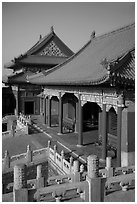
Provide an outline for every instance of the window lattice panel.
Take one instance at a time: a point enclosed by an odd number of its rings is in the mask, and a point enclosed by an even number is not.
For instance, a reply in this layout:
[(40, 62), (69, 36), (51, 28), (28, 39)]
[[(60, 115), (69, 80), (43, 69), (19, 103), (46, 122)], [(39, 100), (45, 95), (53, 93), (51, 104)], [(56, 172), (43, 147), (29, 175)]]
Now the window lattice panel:
[(65, 57), (67, 56), (63, 53), (62, 52), (54, 42), (53, 41), (39, 54), (41, 55), (54, 56)]

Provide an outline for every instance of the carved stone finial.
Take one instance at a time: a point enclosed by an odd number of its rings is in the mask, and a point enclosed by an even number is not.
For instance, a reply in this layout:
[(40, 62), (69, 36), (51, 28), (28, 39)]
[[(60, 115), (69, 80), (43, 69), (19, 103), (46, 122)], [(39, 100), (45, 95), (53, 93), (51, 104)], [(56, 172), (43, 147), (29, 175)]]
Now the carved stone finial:
[(51, 26), (51, 32), (54, 32), (54, 28), (55, 27)]
[(5, 152), (5, 157), (8, 157), (9, 155), (9, 153), (7, 149)]
[(91, 41), (94, 37), (95, 39), (95, 32), (94, 30), (91, 34)]

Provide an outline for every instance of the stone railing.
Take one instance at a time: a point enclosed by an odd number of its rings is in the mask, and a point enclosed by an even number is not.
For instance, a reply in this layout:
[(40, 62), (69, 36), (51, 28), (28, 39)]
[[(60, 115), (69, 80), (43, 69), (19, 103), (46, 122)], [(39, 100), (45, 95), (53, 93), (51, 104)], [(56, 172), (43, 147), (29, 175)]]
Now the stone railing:
[(112, 190), (112, 192), (117, 190), (117, 191), (119, 190), (126, 191), (130, 189), (131, 188), (135, 188), (135, 173), (130, 173), (132, 174), (122, 175), (116, 176), (107, 178), (106, 185), (105, 183), (106, 189), (106, 193), (111, 192)]
[(86, 181), (82, 181), (84, 182), (72, 183), (64, 184), (56, 185), (39, 189), (37, 191), (34, 196), (37, 202), (46, 201), (54, 201), (58, 202), (63, 201), (74, 198), (79, 197), (85, 202), (88, 202), (88, 198), (89, 190), (88, 182)]
[(10, 130), (8, 131), (2, 132), (2, 137), (3, 137), (11, 135), (11, 131)]
[(3, 171), (8, 171), (8, 169), (10, 170), (13, 166), (14, 165), (17, 163), (26, 163), (28, 164), (37, 160), (39, 160), (39, 157), (44, 158), (46, 161), (47, 159), (47, 148), (37, 149), (39, 150), (33, 150), (32, 152), (30, 145), (28, 145), (27, 148), (27, 152), (21, 154), (15, 155), (10, 157), (9, 153), (6, 149), (5, 154), (5, 155), (3, 159), (2, 160), (2, 167)]
[(30, 115), (28, 116), (23, 115), (25, 114), (20, 113), (17, 120), (17, 129), (23, 129), (23, 131), (27, 134), (29, 134), (29, 127), (27, 126), (31, 125), (32, 121), (31, 123), (31, 116)]
[[(57, 146), (55, 145), (51, 147), (50, 141), (48, 141), (48, 147), (33, 151), (30, 148), (30, 146), (27, 147), (27, 152), (16, 156), (9, 157), (8, 151), (6, 151), (3, 161), (4, 168), (9, 167), (10, 169), (10, 163), (14, 162), (15, 167), (14, 172), (14, 176), (17, 171), (20, 175), (23, 171), (22, 176), (16, 177), (15, 175), (14, 184), (8, 184), (16, 187), (17, 186), (22, 184), (25, 186), (18, 189), (25, 193), (26, 197), (26, 202), (29, 194), (28, 190), (37, 189), (33, 201), (65, 201), (66, 199), (78, 197), (83, 201), (86, 202), (94, 201), (99, 202), (104, 200), (104, 195), (116, 191), (127, 191), (128, 189), (135, 188), (135, 166), (125, 167), (121, 167), (115, 168), (111, 167), (111, 158), (107, 156), (106, 163), (106, 167), (103, 169), (99, 169), (99, 160), (97, 156), (93, 155), (88, 156), (87, 161), (87, 171), (85, 171), (84, 165), (79, 165), (79, 161), (70, 156), (70, 158), (65, 159), (65, 154), (63, 150), (59, 154), (57, 151)], [(26, 186), (23, 184), (24, 180), (20, 182), (20, 179), (25, 179), (25, 171), (20, 169), (25, 168), (21, 166), (17, 167), (20, 163), (23, 158), (27, 164), (31, 163), (36, 157), (38, 162), (37, 165), (37, 175), (36, 179), (26, 181)], [(42, 177), (40, 161), (40, 156), (43, 155), (44, 161), (48, 158), (48, 162), (57, 170), (57, 169), (65, 175), (62, 175), (46, 178), (46, 182), (44, 182), (44, 177)], [(24, 199), (22, 198), (17, 198), (14, 195), (14, 201), (18, 201), (18, 199)], [(18, 185), (15, 185), (18, 179), (19, 181)], [(19, 192), (14, 191), (12, 192), (16, 194)], [(18, 161), (17, 163), (14, 161)], [(22, 190), (25, 188), (26, 190)]]
[(28, 123), (22, 120), (23, 121), (17, 120), (17, 128), (16, 126), (17, 130), (16, 128), (17, 131), (22, 129), (26, 135), (27, 133), (28, 135)]
[[(71, 155), (68, 159), (67, 157), (67, 161), (65, 158), (65, 154), (63, 150), (62, 149), (61, 153), (58, 153), (57, 151), (57, 147), (58, 146), (54, 145), (53, 150), (50, 145), (50, 141), (48, 141), (48, 160), (51, 164), (54, 167), (52, 168), (56, 168), (56, 171), (57, 169), (60, 173), (65, 174), (71, 174), (73, 172), (74, 168), (73, 166), (74, 162), (74, 159)], [(81, 171), (84, 171), (85, 168), (83, 164), (81, 164), (80, 167)]]
[(25, 114), (20, 113), (18, 117), (18, 120), (23, 123), (26, 123), (31, 125), (31, 116), (29, 115), (30, 116), (23, 115)]
[(135, 173), (135, 166), (121, 167), (117, 167), (115, 168), (111, 166), (111, 157), (107, 157), (106, 160), (106, 167), (104, 169), (100, 169), (99, 172), (99, 176), (104, 177), (111, 177), (115, 176), (128, 174)]

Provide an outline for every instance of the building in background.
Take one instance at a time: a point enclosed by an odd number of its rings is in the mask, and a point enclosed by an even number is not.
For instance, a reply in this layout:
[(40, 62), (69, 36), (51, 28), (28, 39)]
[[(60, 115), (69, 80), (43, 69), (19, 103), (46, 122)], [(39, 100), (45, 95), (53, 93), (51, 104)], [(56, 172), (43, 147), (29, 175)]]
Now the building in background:
[[(15, 114), (17, 114), (21, 112), (26, 115), (39, 115), (40, 113), (40, 99), (38, 95), (40, 94), (42, 90), (42, 86), (40, 85), (33, 85), (28, 81), (28, 77), (33, 76), (37, 73), (39, 73), (38, 76), (41, 75), (46, 75), (47, 72), (55, 66), (62, 63), (63, 62), (69, 57), (73, 55), (73, 53), (59, 38), (55, 33), (53, 27), (51, 27), (51, 32), (47, 35), (44, 37), (41, 36), (36, 44), (24, 54), (16, 58), (9, 63), (5, 64), (5, 68), (14, 70), (13, 71), (13, 75), (8, 77), (5, 81), (3, 78), (3, 82), (7, 85), (11, 87), (15, 100), (15, 104), (14, 108), (15, 110)], [(4, 114), (8, 113), (10, 113), (5, 111), (9, 109), (8, 101), (9, 99), (9, 94), (6, 94), (4, 90), (3, 91), (3, 102)]]

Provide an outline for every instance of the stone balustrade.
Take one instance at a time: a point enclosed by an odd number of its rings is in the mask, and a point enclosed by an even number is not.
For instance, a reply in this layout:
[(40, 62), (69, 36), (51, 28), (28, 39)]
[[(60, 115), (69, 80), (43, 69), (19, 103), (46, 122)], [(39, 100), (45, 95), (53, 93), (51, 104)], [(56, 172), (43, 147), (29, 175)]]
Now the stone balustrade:
[(82, 182), (76, 183), (60, 184), (59, 188), (58, 185), (51, 186), (39, 189), (37, 191), (34, 196), (35, 196), (35, 200), (38, 202), (43, 201), (53, 201), (60, 202), (56, 200), (59, 198), (60, 198), (61, 201), (67, 200), (69, 198), (80, 197), (82, 193), (83, 194), (85, 195), (82, 195), (84, 199), (82, 199), (86, 202), (88, 202), (88, 196), (89, 188), (87, 180)]
[(16, 155), (10, 157), (9, 153), (6, 149), (5, 154), (5, 155), (3, 159), (2, 160), (2, 170), (7, 172), (9, 168), (9, 171), (11, 171), (11, 168), (15, 165), (19, 163), (24, 163), (28, 164), (32, 162), (38, 161), (40, 157), (41, 158), (44, 158), (46, 161), (47, 157), (47, 148), (37, 149), (39, 150), (34, 150), (32, 151), (30, 146), (28, 144), (27, 148), (27, 152), (25, 153), (20, 154)]
[(107, 178), (106, 184), (105, 184), (107, 192), (118, 190), (123, 190), (124, 192), (126, 188), (126, 191), (131, 188), (135, 187), (135, 173), (130, 173), (132, 174), (122, 175), (116, 176)]
[(31, 125), (32, 121), (31, 120), (31, 116), (30, 115), (28, 116), (23, 115), (25, 114), (20, 113), (17, 120), (17, 129), (23, 129), (23, 131), (27, 134), (29, 134), (29, 129), (28, 125)]
[(20, 113), (18, 117), (18, 120), (23, 123), (26, 123), (31, 125), (32, 120), (31, 122), (31, 116), (29, 115), (30, 116), (23, 115), (25, 114)]
[(3, 137), (11, 135), (11, 131), (10, 130), (8, 131), (2, 132), (2, 137)]
[[(48, 147), (38, 150), (32, 151), (30, 146), (27, 146), (27, 152), (20, 155), (17, 155), (10, 158), (8, 151), (6, 151), (3, 161), (4, 168), (10, 169), (11, 165), (14, 159), (14, 184), (8, 184), (13, 186), (13, 200), (23, 202), (25, 197), (25, 201), (27, 201), (29, 193), (28, 192), (29, 190), (36, 189), (36, 192), (33, 201), (54, 201), (58, 202), (65, 201), (65, 199), (76, 197), (80, 197), (84, 202), (99, 202), (103, 201), (105, 194), (119, 190), (126, 191), (131, 188), (135, 187), (135, 166), (127, 167), (123, 167), (113, 168), (111, 165), (111, 159), (109, 156), (106, 160), (106, 167), (99, 170), (99, 160), (96, 155), (92, 155), (88, 156), (87, 161), (87, 170), (86, 172), (84, 164), (80, 164), (78, 160), (76, 160), (71, 156), (65, 160), (65, 154), (63, 150), (59, 153), (56, 144), (52, 148), (50, 140), (48, 143)], [(21, 162), (21, 159), (25, 157), (26, 161), (26, 164), (32, 163), (35, 157), (39, 160), (40, 155), (43, 155), (43, 158), (47, 159), (48, 157), (48, 162), (53, 164), (56, 169), (58, 168), (63, 175), (56, 176), (47, 178), (45, 183), (41, 170), (41, 165), (38, 164), (37, 169), (37, 174), (36, 179), (31, 180), (27, 182), (25, 174), (26, 173), (24, 164), (15, 163), (15, 161)]]

